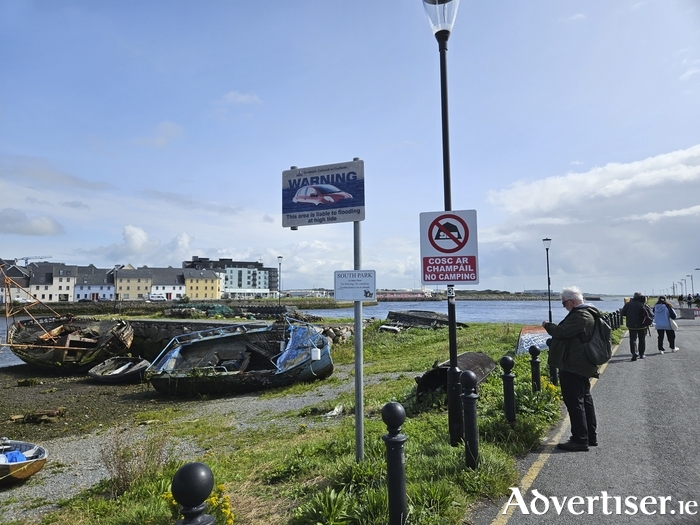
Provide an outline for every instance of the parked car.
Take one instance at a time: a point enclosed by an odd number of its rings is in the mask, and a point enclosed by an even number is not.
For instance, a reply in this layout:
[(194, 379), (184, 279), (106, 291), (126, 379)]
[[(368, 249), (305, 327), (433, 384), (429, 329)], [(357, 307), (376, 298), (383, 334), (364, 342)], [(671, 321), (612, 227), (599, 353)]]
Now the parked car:
[(79, 298), (78, 302), (95, 302), (92, 299), (84, 298), (80, 299)]
[(149, 299), (152, 302), (158, 302), (167, 301), (167, 298), (162, 294), (150, 294)]
[(311, 185), (300, 188), (292, 199), (294, 203), (306, 203), (318, 205), (321, 204), (332, 204), (345, 199), (351, 199), (352, 195), (340, 189), (333, 185), (327, 184), (321, 184), (319, 185)]

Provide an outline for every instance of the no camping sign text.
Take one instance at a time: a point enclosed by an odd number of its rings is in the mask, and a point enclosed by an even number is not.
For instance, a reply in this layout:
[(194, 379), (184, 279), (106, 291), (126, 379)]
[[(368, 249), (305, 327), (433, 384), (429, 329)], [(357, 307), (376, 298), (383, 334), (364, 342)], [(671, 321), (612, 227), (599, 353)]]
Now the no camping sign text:
[(478, 284), (479, 280), (478, 267), (478, 248), (476, 210), (463, 210), (459, 211), (425, 212), (420, 214), (421, 277), (422, 284)]

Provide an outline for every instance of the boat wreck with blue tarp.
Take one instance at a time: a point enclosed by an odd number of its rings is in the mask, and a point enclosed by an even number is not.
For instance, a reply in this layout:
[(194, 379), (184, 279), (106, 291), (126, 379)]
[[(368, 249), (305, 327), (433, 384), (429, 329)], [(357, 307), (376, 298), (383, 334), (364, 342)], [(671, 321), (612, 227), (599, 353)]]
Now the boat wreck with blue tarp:
[(226, 395), (244, 393), (286, 386), (299, 382), (308, 382), (329, 377), (333, 371), (333, 364), (330, 352), (331, 342), (313, 325), (285, 317), (283, 321), (271, 324), (258, 322), (224, 326), (181, 335), (173, 338), (146, 371), (146, 378), (158, 392), (173, 396)]

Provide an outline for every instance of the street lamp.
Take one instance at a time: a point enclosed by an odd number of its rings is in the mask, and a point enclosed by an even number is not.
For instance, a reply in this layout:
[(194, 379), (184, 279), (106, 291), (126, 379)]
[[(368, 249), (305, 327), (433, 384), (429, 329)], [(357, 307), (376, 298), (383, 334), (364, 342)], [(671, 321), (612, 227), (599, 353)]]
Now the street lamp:
[[(549, 322), (552, 323), (551, 291), (550, 267), (549, 260), (549, 249), (551, 245), (551, 239), (549, 238), (542, 239), (546, 252), (547, 282), (548, 280), (548, 306)], [(556, 367), (550, 364), (549, 368), (550, 380), (554, 386), (558, 385), (558, 375)]]
[(278, 262), (278, 305), (281, 306), (281, 269), (283, 257), (281, 256), (277, 256)]
[[(447, 80), (447, 42), (451, 33), (459, 4), (459, 0), (422, 0), (424, 8), (439, 48), (440, 62), (443, 167), (444, 197), (444, 205), (445, 211), (452, 211), (451, 194), (448, 105)], [(461, 389), (460, 378), (461, 372), (457, 364), (456, 317), (456, 298), (454, 285), (448, 284), (447, 289), (447, 303), (449, 330), (449, 356), (450, 366), (448, 372), (448, 422), (450, 441), (451, 445), (456, 446), (463, 438), (463, 424), (461, 406)]]
[(549, 249), (551, 245), (551, 239), (549, 238), (542, 239), (546, 252), (547, 277), (548, 285), (548, 295), (549, 317), (549, 321), (551, 324), (552, 320), (551, 294), (550, 264), (549, 266)]
[(689, 274), (686, 276), (691, 278), (691, 290), (693, 298), (694, 298), (695, 294), (694, 289), (694, 284), (693, 275), (691, 274)]

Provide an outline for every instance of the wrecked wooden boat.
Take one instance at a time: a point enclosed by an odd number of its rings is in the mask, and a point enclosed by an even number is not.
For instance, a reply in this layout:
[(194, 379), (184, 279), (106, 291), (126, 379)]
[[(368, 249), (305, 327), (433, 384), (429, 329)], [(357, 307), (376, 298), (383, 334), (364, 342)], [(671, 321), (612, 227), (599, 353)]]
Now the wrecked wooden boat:
[[(435, 363), (432, 369), (422, 375), (415, 378), (417, 384), (416, 391), (417, 398), (427, 391), (442, 391), (447, 392), (448, 378), (448, 373), (450, 366), (450, 362), (446, 361), (440, 364)], [(465, 352), (457, 356), (457, 366), (461, 371), (470, 370), (475, 373), (477, 380), (477, 385), (481, 383), (496, 366), (495, 362), (491, 357), (486, 354), (478, 352)]]
[[(389, 311), (386, 320), (388, 326), (403, 327), (437, 328), (449, 326), (449, 319), (447, 314), (437, 312), (421, 310), (407, 310), (405, 311)], [(455, 323), (459, 328), (469, 326), (464, 323)]]
[(122, 356), (112, 357), (88, 370), (88, 375), (97, 381), (107, 383), (138, 383), (143, 381), (144, 376), (146, 369), (150, 366), (150, 362), (140, 357)]
[(11, 440), (7, 438), (0, 438), (0, 485), (5, 485), (24, 481), (42, 469), (46, 462), (47, 458), (47, 452), (45, 448), (29, 442)]
[(172, 339), (147, 370), (146, 378), (156, 390), (167, 395), (182, 396), (238, 394), (286, 386), (299, 382), (308, 382), (329, 377), (333, 371), (333, 364), (330, 353), (331, 342), (313, 325), (285, 317), (284, 322), (271, 324), (263, 323), (240, 324), (210, 329), (181, 335)]
[(14, 354), (26, 363), (38, 367), (52, 369), (64, 373), (85, 372), (97, 364), (113, 356), (126, 355), (133, 341), (133, 329), (128, 322), (121, 320), (103, 320), (88, 318), (76, 318), (71, 316), (43, 319), (32, 319), (14, 322), (7, 331), (7, 345)]

